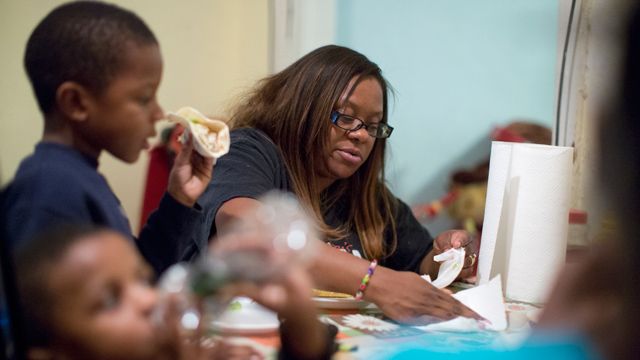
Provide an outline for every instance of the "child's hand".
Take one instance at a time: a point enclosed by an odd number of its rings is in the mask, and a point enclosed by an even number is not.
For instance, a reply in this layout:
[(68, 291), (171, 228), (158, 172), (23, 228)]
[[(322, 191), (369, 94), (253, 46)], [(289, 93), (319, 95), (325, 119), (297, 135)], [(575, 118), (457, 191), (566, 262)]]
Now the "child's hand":
[(174, 199), (186, 206), (193, 207), (197, 200), (207, 187), (212, 177), (213, 167), (216, 159), (203, 157), (194, 150), (191, 137), (176, 157), (174, 164), (169, 177), (168, 191)]
[(288, 269), (287, 274), (281, 274), (267, 283), (260, 285), (249, 283), (239, 284), (235, 285), (237, 292), (252, 299), (266, 307), (278, 313), (281, 318), (288, 319), (301, 319), (305, 318), (315, 320), (317, 316), (315, 306), (312, 301), (311, 281), (305, 270), (297, 266), (293, 266)]
[(280, 329), (281, 335), (282, 351), (287, 352), (287, 358), (304, 359), (316, 359), (326, 357), (328, 351), (332, 350), (333, 339), (327, 327), (318, 321), (316, 308), (312, 301), (311, 280), (305, 268), (292, 259), (278, 253), (269, 241), (264, 241), (264, 235), (250, 231), (242, 233), (238, 232), (227, 234), (215, 241), (210, 249), (213, 253), (221, 254), (246, 251), (257, 252), (262, 254), (264, 269), (271, 275), (258, 283), (252, 282), (237, 283), (229, 286), (226, 290), (238, 295), (248, 296), (264, 306), (278, 313), (282, 321)]
[(318, 321), (316, 308), (312, 300), (311, 281), (305, 269), (299, 266), (292, 266), (286, 274), (282, 274), (271, 282), (259, 286), (254, 284), (240, 284), (237, 288), (243, 295), (251, 297), (257, 302), (277, 312), (282, 320), (280, 329), (281, 335), (282, 351), (287, 353), (287, 358), (304, 359), (315, 359), (327, 357), (327, 352), (332, 350), (333, 339), (327, 327)]
[(214, 341), (207, 341), (189, 345), (183, 346), (183, 350), (179, 358), (181, 360), (259, 360), (265, 358), (258, 351), (251, 347), (246, 345), (237, 345), (228, 343), (222, 340), (216, 340)]
[(157, 324), (158, 334), (158, 339), (160, 344), (158, 354), (158, 359), (185, 360), (194, 360), (217, 359), (224, 360), (228, 359), (239, 360), (256, 360), (265, 358), (259, 352), (250, 346), (230, 344), (220, 339), (206, 338), (203, 334), (203, 329), (200, 327), (193, 331), (187, 331), (183, 329), (180, 323), (180, 313), (177, 298), (173, 297), (166, 298), (166, 307), (162, 317), (162, 322)]

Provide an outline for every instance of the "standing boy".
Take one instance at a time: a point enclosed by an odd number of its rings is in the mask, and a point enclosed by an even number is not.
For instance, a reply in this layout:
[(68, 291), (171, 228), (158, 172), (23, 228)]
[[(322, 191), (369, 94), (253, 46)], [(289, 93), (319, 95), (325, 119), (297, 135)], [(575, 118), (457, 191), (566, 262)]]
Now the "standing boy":
[[(155, 136), (154, 124), (164, 116), (155, 96), (161, 79), (162, 60), (157, 40), (145, 23), (134, 13), (111, 4), (82, 1), (61, 5), (49, 13), (34, 30), (27, 43), (24, 64), (44, 119), (44, 133), (33, 154), (22, 161), (13, 181), (5, 191), (2, 207), (5, 233), (1, 237), (13, 247), (52, 227), (67, 223), (87, 223), (107, 226), (132, 238), (130, 226), (118, 200), (101, 174), (97, 170), (99, 156), (103, 150), (128, 163), (136, 162), (142, 149), (149, 148), (148, 138)], [(158, 273), (177, 260), (193, 244), (188, 241), (191, 227), (201, 221), (202, 213), (196, 202), (211, 178), (213, 162), (198, 155), (189, 143), (177, 157), (170, 176), (168, 191), (135, 242), (145, 258)]]

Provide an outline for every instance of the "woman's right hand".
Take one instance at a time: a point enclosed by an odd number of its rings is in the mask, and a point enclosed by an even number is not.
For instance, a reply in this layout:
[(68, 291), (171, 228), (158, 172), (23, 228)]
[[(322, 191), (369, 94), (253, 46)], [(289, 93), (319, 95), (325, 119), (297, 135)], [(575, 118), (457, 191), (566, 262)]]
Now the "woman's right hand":
[(365, 293), (365, 300), (373, 302), (390, 318), (403, 323), (414, 325), (424, 325), (438, 321), (451, 319), (460, 316), (482, 320), (483, 318), (453, 297), (446, 291), (435, 287), (413, 272), (401, 272), (382, 267), (378, 267)]
[[(480, 316), (466, 307), (444, 290), (437, 289), (415, 273), (397, 271), (378, 265), (364, 293), (364, 299), (375, 304), (383, 311), (385, 315), (397, 321), (409, 324), (424, 324), (461, 316), (483, 320)], [(355, 294), (362, 277), (366, 273), (369, 262), (342, 251), (335, 249), (330, 246), (320, 246), (317, 250), (315, 260), (311, 265), (311, 272), (316, 288), (324, 290)]]

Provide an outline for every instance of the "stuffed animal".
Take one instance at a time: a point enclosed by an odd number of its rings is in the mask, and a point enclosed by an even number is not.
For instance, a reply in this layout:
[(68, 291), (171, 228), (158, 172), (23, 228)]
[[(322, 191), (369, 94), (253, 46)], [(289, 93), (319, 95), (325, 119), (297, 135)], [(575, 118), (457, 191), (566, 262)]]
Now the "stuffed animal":
[[(450, 179), (449, 192), (439, 199), (432, 202), (414, 207), (414, 213), (419, 217), (428, 217), (432, 218), (439, 215), (445, 209), (450, 217), (456, 220), (458, 227), (466, 230), (473, 234), (480, 234), (483, 222), (489, 170), (489, 160), (487, 159), (471, 169), (461, 169), (453, 173)], [(529, 122), (515, 121), (505, 127), (498, 127), (492, 132), (491, 137), (493, 141), (524, 142), (542, 144), (551, 144), (551, 130), (541, 125)]]

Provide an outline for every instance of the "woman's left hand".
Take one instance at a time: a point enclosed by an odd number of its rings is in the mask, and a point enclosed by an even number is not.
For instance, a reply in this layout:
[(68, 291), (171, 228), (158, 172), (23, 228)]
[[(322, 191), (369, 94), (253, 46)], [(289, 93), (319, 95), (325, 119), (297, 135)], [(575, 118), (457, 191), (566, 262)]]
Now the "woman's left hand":
[(206, 158), (197, 153), (194, 149), (192, 139), (190, 138), (176, 157), (174, 164), (169, 177), (168, 191), (174, 199), (186, 206), (193, 207), (197, 200), (207, 187), (212, 177), (214, 161), (214, 158)]
[(479, 244), (478, 237), (474, 236), (463, 230), (449, 230), (440, 234), (434, 239), (433, 248), (434, 255), (438, 255), (452, 248), (464, 248), (465, 252), (465, 262), (464, 267), (458, 278), (465, 279), (473, 276), (479, 249)]

